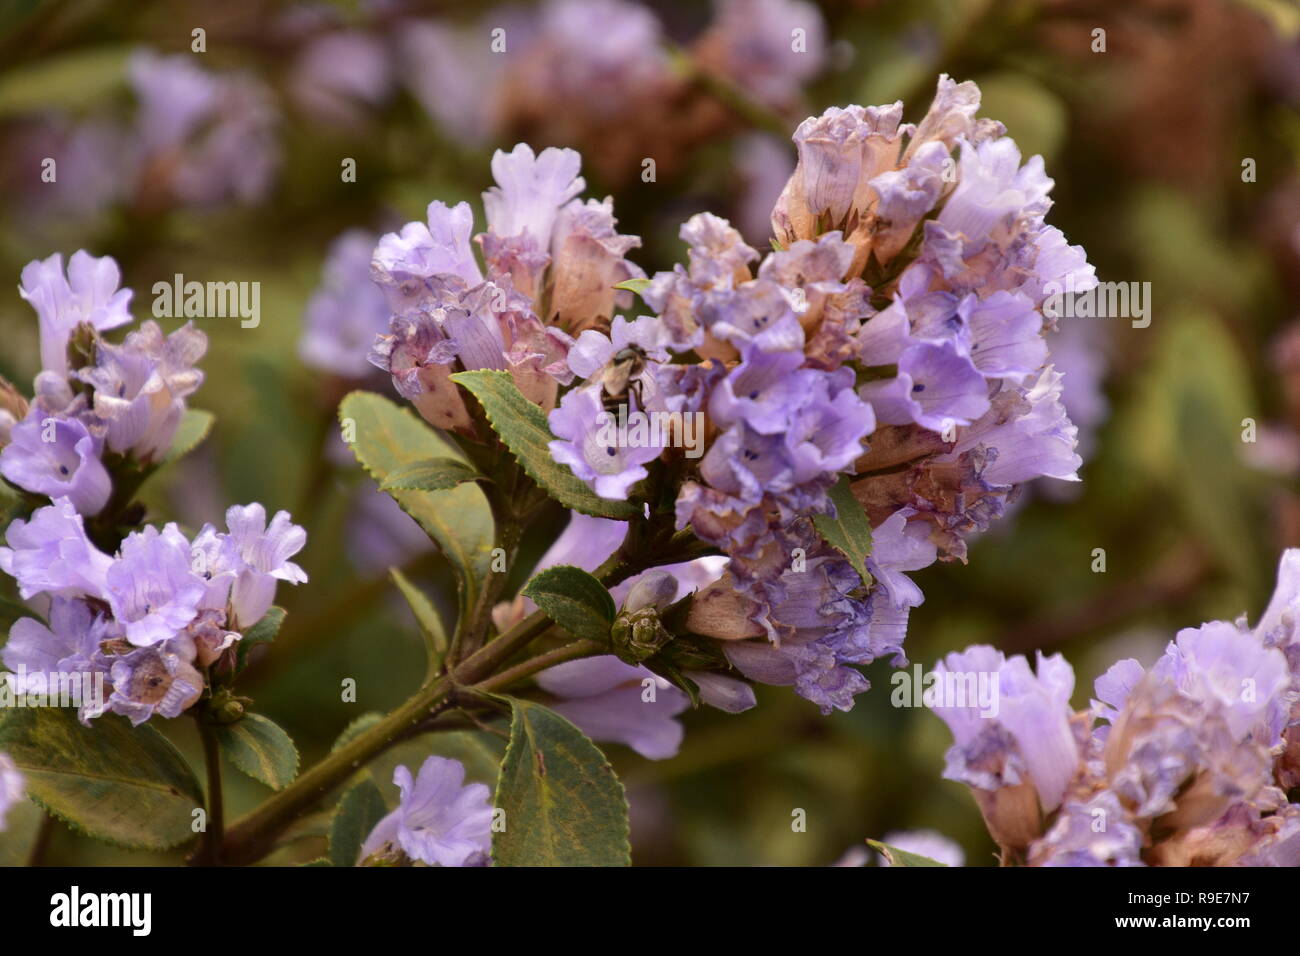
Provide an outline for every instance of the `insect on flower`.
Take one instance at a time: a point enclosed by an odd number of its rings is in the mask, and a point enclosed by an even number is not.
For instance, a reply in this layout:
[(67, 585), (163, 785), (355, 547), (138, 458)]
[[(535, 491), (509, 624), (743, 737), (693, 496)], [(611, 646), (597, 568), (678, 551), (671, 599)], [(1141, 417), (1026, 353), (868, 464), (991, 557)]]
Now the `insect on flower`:
[(637, 407), (644, 408), (641, 374), (646, 367), (647, 353), (639, 345), (629, 343), (614, 355), (601, 374), (602, 404), (606, 411), (615, 412), (619, 406), (627, 404), (629, 396), (635, 396)]

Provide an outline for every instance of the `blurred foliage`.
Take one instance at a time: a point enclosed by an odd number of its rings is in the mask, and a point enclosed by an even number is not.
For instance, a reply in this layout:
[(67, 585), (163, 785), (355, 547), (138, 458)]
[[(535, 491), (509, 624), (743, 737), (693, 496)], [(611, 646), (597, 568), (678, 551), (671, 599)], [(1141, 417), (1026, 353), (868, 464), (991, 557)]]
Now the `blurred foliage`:
[[(1019, 653), (1063, 651), (1077, 667), (1076, 706), (1086, 707), (1093, 677), (1119, 656), (1153, 659), (1178, 628), (1262, 609), (1287, 531), (1275, 508), (1286, 488), (1244, 460), (1243, 418), (1290, 427), (1269, 349), (1276, 334), (1294, 319), (1300, 287), (1300, 17), (1284, 0), (1004, 0), (842, 0), (824, 3), (833, 65), (807, 92), (809, 113), (834, 105), (905, 100), (909, 120), (921, 116), (940, 71), (982, 84), (986, 115), (1002, 120), (1027, 154), (1042, 153), (1057, 184), (1051, 221), (1087, 250), (1103, 280), (1151, 282), (1154, 319), (1148, 329), (1104, 319), (1094, 342), (1107, 359), (1110, 417), (1099, 426), (1078, 487), (1066, 495), (1030, 487), (1014, 511), (972, 547), (968, 564), (929, 568), (916, 576), (928, 599), (911, 617), (907, 655), (928, 667), (940, 654), (982, 641)], [(386, 573), (361, 573), (349, 557), (347, 524), (364, 477), (355, 465), (331, 465), (327, 439), (343, 389), (298, 361), (301, 316), (329, 242), (345, 228), (387, 229), (421, 215), (430, 199), (478, 201), (494, 143), (470, 148), (438, 129), (405, 92), (353, 129), (326, 126), (290, 106), (284, 111), (282, 168), (270, 200), (253, 206), (151, 213), (120, 206), (88, 223), (23, 212), (38, 172), (3, 180), (0, 271), (12, 285), (27, 260), (84, 247), (119, 259), (139, 317), (148, 316), (151, 284), (174, 276), (260, 281), (263, 319), (255, 330), (226, 319), (201, 320), (211, 343), (195, 405), (218, 416), (205, 447), (146, 487), (151, 517), (195, 527), (237, 501), (289, 509), (310, 531), (302, 562), (312, 581), (279, 594), (289, 614), (277, 643), (261, 651), (246, 686), (258, 709), (290, 732), (309, 766), (360, 713), (391, 709), (414, 689), (424, 666), (417, 624)], [(826, 717), (782, 688), (759, 688), (759, 707), (737, 718), (706, 709), (684, 715), (687, 735), (679, 757), (651, 763), (616, 745), (606, 749), (631, 794), (634, 859), (641, 864), (829, 864), (867, 837), (926, 826), (960, 841), (972, 866), (993, 863), (993, 846), (964, 787), (940, 779), (949, 734), (932, 714), (891, 706), (888, 662), (867, 669), (874, 687), (851, 712)], [(130, 103), (122, 70), (131, 47), (187, 51), (191, 24), (206, 27), (211, 65), (252, 68), (283, 93), (284, 51), (260, 40), (258, 24), (285, 8), (262, 0), (145, 3), (0, 2), (0, 135), (6, 155), (25, 133), (25, 122), (48, 110), (121, 116)], [(677, 224), (699, 208), (733, 209), (739, 193), (731, 147), (713, 142), (685, 157), (673, 179), (612, 188), (592, 173), (590, 195), (613, 193), (621, 230), (645, 238), (637, 259), (650, 273), (678, 259)], [(364, 772), (393, 805), (392, 767), (435, 751), (467, 760), (470, 778), (491, 783), (504, 743), (490, 735), (460, 732), (409, 741)], [(0, 298), (0, 375), (25, 384), (36, 370), (36, 326), (30, 309), (12, 292)], [(61, 864), (148, 863), (164, 857), (112, 849), (55, 827), (44, 859)], [(443, 621), (454, 617), (455, 587), (447, 568), (418, 557), (404, 571), (433, 594)], [(326, 820), (306, 817), (276, 862), (304, 862), (326, 854)], [(270, 791), (233, 772), (227, 779), (230, 813), (247, 811)], [(654, 2), (675, 37), (700, 22), (695, 3)], [(200, 747), (188, 721), (160, 725), (197, 767)], [(563, 519), (557, 512), (525, 546), (534, 559)], [(457, 4), (414, 3), (427, 16), (463, 15)], [(338, 181), (342, 156), (357, 158), (358, 182)], [(357, 703), (339, 700), (344, 677), (357, 681)], [(338, 3), (344, 18), (361, 23), (363, 4)], [(1093, 53), (1093, 29), (1107, 30), (1107, 52)], [(1257, 181), (1243, 182), (1242, 159), (1256, 160)], [(1095, 548), (1106, 551), (1106, 573), (1093, 573)], [(791, 830), (796, 809), (806, 810), (807, 832)]]

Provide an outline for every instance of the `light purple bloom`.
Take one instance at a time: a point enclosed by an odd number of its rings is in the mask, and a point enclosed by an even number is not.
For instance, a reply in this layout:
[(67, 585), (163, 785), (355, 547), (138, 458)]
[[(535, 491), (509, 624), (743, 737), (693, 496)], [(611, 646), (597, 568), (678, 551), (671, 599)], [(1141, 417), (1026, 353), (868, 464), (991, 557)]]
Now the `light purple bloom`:
[(1135, 824), (1130, 813), (1112, 790), (1103, 790), (1084, 799), (1068, 800), (1062, 807), (1053, 825), (1032, 847), (1029, 860), (1030, 865), (1053, 867), (1132, 867), (1144, 865), (1140, 858), (1145, 836)]
[(660, 440), (640, 444), (620, 443), (617, 438), (615, 417), (603, 407), (601, 385), (597, 383), (572, 390), (565, 395), (559, 407), (551, 412), (549, 419), (551, 430), (557, 439), (548, 443), (554, 461), (569, 467), (577, 477), (589, 483), (600, 497), (626, 500), (633, 485), (648, 475), (645, 465), (659, 457), (665, 446), (663, 433), (653, 436)]
[(399, 806), (377, 824), (361, 848), (359, 862), (391, 844), (399, 847), (410, 859), (432, 865), (455, 867), (485, 865), (490, 848), (493, 813), (489, 789), (481, 783), (464, 784), (465, 768), (456, 760), (433, 756), (425, 760), (415, 780), (406, 766), (396, 767), (393, 780), (401, 792)]
[(859, 389), (860, 396), (871, 403), (881, 423), (898, 425), (913, 422), (933, 431), (941, 432), (959, 425), (967, 425), (987, 411), (989, 403), (985, 378), (952, 341), (939, 344), (922, 340), (906, 348), (898, 360), (897, 378), (866, 384)]
[(409, 222), (397, 233), (389, 233), (381, 237), (372, 254), (371, 276), (384, 292), (393, 311), (404, 315), (418, 312), (431, 293), (440, 292), (452, 279), (459, 279), (465, 288), (476, 286), (483, 281), (470, 241), (474, 216), (467, 202), (451, 207), (436, 200), (427, 207), (427, 223)]
[(386, 331), (391, 311), (384, 295), (371, 278), (370, 267), (377, 240), (373, 235), (356, 229), (343, 233), (332, 243), (323, 267), (321, 284), (308, 302), (304, 316), (304, 330), (299, 343), (299, 355), (307, 365), (350, 379), (363, 379), (373, 372), (366, 356), (376, 336)]
[[(8, 641), (0, 653), (0, 660), (17, 679), (13, 681), (16, 693), (47, 693), (52, 680), (64, 680), (69, 674), (90, 676), (108, 671), (108, 660), (101, 652), (101, 642), (120, 636), (120, 631), (110, 619), (95, 613), (84, 601), (55, 597), (51, 603), (48, 627), (34, 618), (21, 618), (13, 624)], [(79, 715), (83, 722), (100, 715), (95, 710), (96, 701), (83, 699)]]
[(121, 346), (100, 342), (95, 365), (78, 371), (77, 377), (94, 388), (93, 408), (96, 415), (106, 423), (106, 443), (110, 450), (131, 456), (142, 462), (158, 462), (169, 450), (186, 408), (185, 399), (203, 383), (203, 373), (193, 367), (207, 350), (207, 336), (190, 322), (166, 336), (157, 323), (149, 320), (127, 335)]
[(644, 667), (627, 664), (612, 655), (561, 663), (540, 673), (536, 680), (541, 688), (561, 699), (551, 706), (593, 739), (623, 743), (648, 759), (665, 759), (677, 753), (684, 735), (682, 725), (673, 718), (690, 705), (684, 693)]
[(100, 442), (77, 418), (55, 418), (44, 415), (38, 407), (33, 407), (27, 418), (10, 429), (10, 443), (0, 449), (0, 473), (15, 485), (52, 498), (67, 498), (80, 514), (91, 515), (98, 513), (107, 502), (112, 489), (110, 476), (100, 459)]
[(497, 149), (490, 164), (497, 185), (482, 194), (489, 230), (502, 238), (528, 235), (542, 252), (551, 248), (552, 231), (559, 209), (585, 189), (585, 181), (579, 174), (581, 158), (574, 150), (549, 147), (536, 154), (527, 144), (519, 143), (509, 154)]
[(233, 506), (226, 511), (226, 520), (229, 533), (242, 562), (231, 591), (232, 625), (241, 630), (257, 622), (272, 605), (278, 580), (296, 584), (307, 581), (307, 574), (295, 563), (288, 560), (306, 545), (306, 531), (293, 523), (287, 511), (276, 512), (268, 527), (265, 508), (259, 502), (246, 506)]
[(101, 332), (133, 321), (128, 308), (133, 291), (119, 288), (121, 277), (117, 263), (110, 257), (95, 258), (80, 249), (70, 259), (65, 277), (62, 256), (57, 253), (44, 260), (33, 260), (24, 267), (19, 293), (36, 310), (39, 319), (42, 368), (65, 376), (68, 368), (66, 352), (69, 338), (76, 325), (85, 322)]
[(112, 659), (110, 674), (113, 690), (108, 701), (108, 710), (127, 717), (136, 727), (156, 714), (168, 718), (178, 717), (198, 701), (204, 686), (202, 674), (192, 665), (196, 652), (193, 639), (183, 634), (152, 646), (138, 648)]
[(0, 548), (0, 570), (17, 579), (21, 596), (25, 599), (42, 592), (70, 597), (83, 596), (102, 598), (107, 596), (106, 576), (114, 560), (96, 548), (86, 537), (82, 517), (67, 498), (59, 498), (47, 507), (37, 509), (28, 521), (13, 520), (5, 534), (8, 547)]
[(168, 523), (161, 532), (153, 525), (131, 534), (123, 541), (118, 559), (109, 567), (106, 575), (107, 597), (116, 619), (124, 628), (127, 639), (138, 647), (148, 647), (173, 638), (194, 619), (206, 592), (205, 580), (191, 572), (191, 545), (174, 523)]

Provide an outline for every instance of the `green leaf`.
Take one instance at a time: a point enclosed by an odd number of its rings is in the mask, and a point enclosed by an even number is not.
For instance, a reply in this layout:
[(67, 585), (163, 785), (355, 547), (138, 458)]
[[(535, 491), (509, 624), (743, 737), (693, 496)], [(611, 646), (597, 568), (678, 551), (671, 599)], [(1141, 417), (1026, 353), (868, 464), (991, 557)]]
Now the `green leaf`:
[(380, 486), (383, 491), (401, 490), (438, 491), (453, 488), (462, 483), (483, 478), (474, 467), (461, 460), (453, 458), (433, 458), (400, 467), (391, 472)]
[(248, 663), (249, 655), (256, 646), (274, 641), (286, 616), (286, 610), (277, 606), (272, 606), (244, 635), (236, 645), (236, 665), (238, 670), (242, 670)]
[(5, 828), (0, 831), (0, 868), (26, 866), (39, 835), (40, 829), (47, 816), (41, 808), (30, 800), (22, 800), (10, 807), (4, 819)]
[(98, 718), (91, 729), (80, 725), (73, 709), (36, 708), (11, 710), (0, 724), (0, 751), (8, 753), (26, 778), (27, 793), (36, 803), (77, 830), (99, 840), (130, 848), (162, 850), (193, 839), (193, 811), (205, 805), (201, 789), (186, 761), (164, 737), (148, 725), (133, 728), (125, 718), (111, 714)]
[(651, 280), (647, 278), (634, 277), (619, 283), (613, 286), (614, 289), (628, 291), (643, 297), (644, 292), (651, 284)]
[(449, 647), (449, 639), (440, 617), (428, 597), (420, 590), (397, 568), (390, 568), (390, 576), (407, 602), (413, 612), (425, 643), (429, 663), (428, 677), (437, 672)]
[(831, 490), (829, 496), (836, 509), (836, 516), (818, 515), (813, 517), (814, 526), (828, 544), (840, 551), (858, 573), (864, 585), (869, 586), (873, 580), (866, 568), (865, 561), (872, 551), (872, 528), (868, 517), (851, 490), (849, 477), (845, 475)]
[(389, 812), (376, 785), (371, 780), (363, 780), (344, 792), (331, 823), (329, 835), (329, 861), (335, 867), (352, 867), (357, 865), (361, 848), (365, 840), (377, 824)]
[(193, 450), (207, 438), (213, 428), (216, 416), (211, 411), (189, 408), (184, 414), (171, 446), (163, 458), (163, 463), (170, 463), (178, 460)]
[(602, 752), (582, 732), (558, 714), (541, 705), (510, 698), (513, 711), (510, 736), (495, 797), (495, 806), (505, 811), (505, 829), (493, 835), (493, 860), (499, 866), (630, 866), (627, 804), (623, 787)]
[(235, 767), (254, 779), (276, 790), (284, 789), (297, 776), (299, 756), (291, 737), (274, 722), (260, 714), (250, 713), (234, 724), (218, 725), (216, 732), (222, 751)]
[(576, 637), (597, 641), (607, 641), (617, 611), (613, 600), (606, 588), (594, 577), (582, 569), (565, 564), (544, 570), (533, 577), (523, 589), (522, 594), (531, 599), (557, 623)]
[[(482, 491), (476, 484), (466, 483), (444, 491), (393, 490), (388, 493), (434, 538), (457, 572), (462, 585), (462, 604), (471, 607), (480, 583), (489, 574), (492, 550), (495, 546), (495, 530), (490, 508)], [(377, 394), (360, 391), (345, 396), (338, 413), (345, 428), (350, 422), (356, 431), (352, 450), (366, 471), (381, 485), (393, 473), (404, 466), (434, 458), (458, 457), (454, 448), (414, 414)]]
[(943, 867), (948, 865), (927, 857), (899, 849), (880, 842), (868, 839), (866, 842), (874, 849), (884, 855), (892, 867)]
[(548, 444), (555, 439), (549, 428), (545, 413), (521, 393), (506, 372), (485, 370), (453, 374), (452, 380), (470, 391), (483, 407), (494, 429), (529, 476), (565, 507), (593, 516), (619, 519), (640, 518), (644, 512), (641, 506), (632, 502), (600, 498), (568, 468), (553, 461)]

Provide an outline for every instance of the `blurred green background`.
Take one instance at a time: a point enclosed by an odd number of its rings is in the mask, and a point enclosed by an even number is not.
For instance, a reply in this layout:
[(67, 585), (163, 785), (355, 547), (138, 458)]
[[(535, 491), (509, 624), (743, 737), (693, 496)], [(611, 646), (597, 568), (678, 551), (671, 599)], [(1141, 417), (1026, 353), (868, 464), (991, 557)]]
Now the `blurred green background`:
[[(1295, 444), (1300, 369), (1275, 360), (1277, 337), (1300, 313), (1300, 9), (1285, 0), (1132, 0), (1128, 2), (861, 1), (820, 3), (829, 46), (826, 65), (787, 124), (831, 106), (905, 101), (909, 121), (923, 115), (939, 72), (980, 82), (986, 116), (1002, 120), (1027, 154), (1041, 153), (1056, 184), (1051, 222), (1086, 249), (1102, 280), (1151, 282), (1153, 322), (1141, 330), (1120, 319), (1096, 320), (1087, 344), (1103, 367), (1106, 411), (1091, 430), (1081, 485), (1067, 493), (1031, 486), (1013, 513), (971, 546), (969, 564), (936, 566), (916, 574), (927, 600), (910, 618), (908, 657), (928, 666), (944, 653), (981, 641), (1020, 653), (1063, 651), (1077, 668), (1076, 707), (1086, 707), (1093, 678), (1120, 656), (1151, 661), (1179, 628), (1262, 610), (1281, 548), (1300, 544)], [(348, 522), (365, 487), (357, 468), (331, 464), (325, 434), (346, 384), (305, 366), (297, 355), (303, 312), (330, 242), (349, 226), (381, 231), (421, 217), (428, 200), (480, 202), (492, 148), (514, 145), (508, 133), (471, 143), (439, 126), (402, 87), (349, 124), (325, 123), (288, 95), (296, 36), (268, 28), (294, 8), (252, 0), (220, 3), (8, 2), (0, 3), (0, 271), (13, 289), (27, 260), (82, 248), (119, 260), (139, 319), (148, 317), (152, 283), (172, 277), (261, 282), (261, 327), (243, 330), (235, 319), (199, 320), (210, 339), (205, 384), (191, 402), (219, 416), (204, 450), (147, 486), (151, 517), (195, 527), (232, 504), (258, 500), (308, 526), (307, 585), (280, 589), (289, 623), (244, 682), (257, 707), (288, 730), (310, 764), (358, 714), (392, 708), (414, 689), (422, 669), (420, 638), (384, 573), (357, 563)], [(940, 779), (949, 733), (933, 714), (891, 706), (888, 662), (868, 669), (874, 687), (850, 713), (827, 716), (783, 688), (759, 688), (759, 707), (735, 718), (710, 710), (685, 714), (686, 740), (677, 758), (651, 763), (616, 745), (607, 748), (632, 797), (636, 863), (827, 865), (867, 838), (902, 829), (934, 828), (963, 844), (969, 865), (992, 865), (994, 848), (964, 787)], [(251, 69), (276, 91), (282, 161), (269, 195), (255, 203), (196, 209), (120, 201), (86, 215), (41, 205), (39, 171), (25, 146), (43, 122), (130, 115), (125, 59), (133, 48), (188, 52), (193, 25), (208, 31), (204, 67)], [(590, 196), (613, 195), (621, 231), (644, 238), (634, 257), (650, 274), (679, 260), (678, 224), (700, 209), (738, 216), (749, 188), (738, 171), (747, 122), (735, 116), (726, 131), (680, 149), (654, 184), (586, 168)], [(36, 320), (15, 291), (0, 296), (0, 374), (26, 388), (37, 368)], [(463, 20), (463, 4), (338, 4), (316, 7), (327, 26), (376, 31), (395, 17)], [(53, 864), (147, 863), (179, 859), (109, 849), (59, 828), (45, 858)], [(649, 3), (677, 42), (687, 43), (710, 17), (704, 3)], [(484, 780), (495, 743), (457, 734), (437, 744)], [(449, 608), (449, 579), (427, 555), (408, 567)], [(229, 798), (237, 814), (267, 795), (262, 786), (231, 772)], [(280, 861), (314, 857), (312, 819)], [(161, 727), (199, 763), (189, 721)], [(340, 702), (339, 681), (357, 680), (359, 703)], [(340, 182), (341, 157), (357, 159), (357, 182)], [(807, 833), (791, 832), (793, 809), (807, 810)], [(413, 764), (432, 744), (422, 740), (402, 751)], [(1243, 442), (1244, 419), (1257, 423), (1259, 442)], [(1095, 29), (1106, 30), (1106, 52), (1093, 52)], [(537, 533), (533, 555), (563, 518)], [(1105, 549), (1105, 573), (1093, 572), (1096, 548)], [(1243, 160), (1254, 159), (1254, 181), (1243, 181)], [(376, 773), (387, 784), (394, 755)]]

